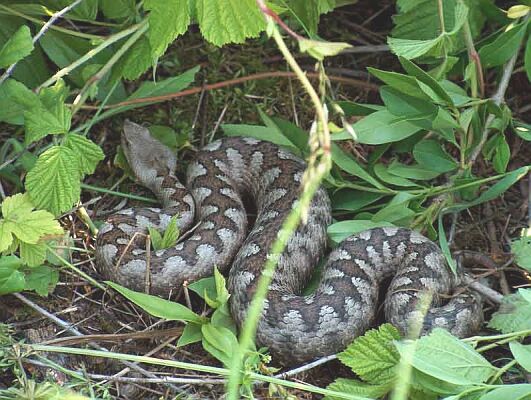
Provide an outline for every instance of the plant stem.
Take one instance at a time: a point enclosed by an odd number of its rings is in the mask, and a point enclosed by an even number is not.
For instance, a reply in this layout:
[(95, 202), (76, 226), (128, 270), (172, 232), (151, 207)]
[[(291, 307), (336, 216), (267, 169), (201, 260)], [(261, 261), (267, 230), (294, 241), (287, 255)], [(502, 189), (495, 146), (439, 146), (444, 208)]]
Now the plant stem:
[[(50, 18), (41, 28), (37, 34), (33, 37), (32, 42), (34, 45), (40, 39), (57, 20), (70, 11), (82, 2), (84, 0), (75, 0), (73, 3), (53, 14)], [(4, 73), (0, 78), (0, 85), (10, 76), (18, 63), (18, 61), (9, 66)]]
[(310, 137), (310, 144), (312, 151), (303, 180), (304, 189), (297, 205), (290, 213), (284, 221), (276, 239), (269, 252), (267, 261), (257, 284), (255, 293), (247, 311), (247, 315), (242, 327), (238, 349), (233, 356), (228, 385), (228, 399), (237, 400), (239, 396), (239, 388), (244, 356), (252, 343), (263, 308), (264, 303), (278, 260), (291, 236), (307, 212), (314, 194), (318, 189), (322, 180), (329, 172), (331, 164), (330, 137), (326, 113), (317, 93), (287, 47), (276, 25), (272, 23), (271, 12), (262, 0), (256, 1), (272, 29), (272, 36), (282, 54), (298, 78), (309, 95), (314, 105), (318, 121), (316, 128), (316, 137)]
[(81, 183), (81, 187), (84, 189), (103, 193), (126, 198), (133, 200), (137, 200), (147, 202), (147, 203), (158, 204), (158, 201), (154, 199), (128, 193), (124, 193), (103, 188), (98, 187), (83, 183)]
[[(24, 344), (23, 346), (26, 350), (48, 352), (72, 354), (106, 358), (141, 363), (164, 366), (181, 369), (208, 373), (227, 377), (230, 373), (229, 369), (198, 364), (156, 358), (154, 357), (125, 354), (96, 350), (84, 349), (71, 347), (53, 346), (34, 344)], [(257, 381), (266, 382), (306, 391), (343, 399), (358, 400), (368, 400), (358, 396), (342, 393), (317, 387), (312, 385), (288, 381), (255, 373), (250, 373), (250, 378)]]
[[(32, 17), (17, 10), (11, 8), (3, 4), (0, 4), (0, 10), (5, 10), (5, 13), (0, 12), (0, 14), (15, 15), (35, 23), (39, 25), (45, 25), (46, 23), (37, 18)], [(51, 26), (50, 29), (67, 34), (73, 36), (82, 38), (90, 40), (101, 40), (101, 37), (97, 35), (88, 34), (72, 30), (67, 29), (57, 26)]]
[(39, 91), (43, 88), (51, 85), (64, 76), (68, 75), (72, 71), (92, 58), (97, 54), (114, 43), (131, 34), (138, 30), (142, 24), (137, 24), (132, 26), (109, 37), (99, 45), (82, 56), (71, 64), (64, 68), (60, 70), (43, 83), (36, 89)]
[(438, 13), (441, 30), (441, 34), (443, 34), (446, 32), (445, 27), (444, 15), (443, 0), (437, 0), (438, 9)]

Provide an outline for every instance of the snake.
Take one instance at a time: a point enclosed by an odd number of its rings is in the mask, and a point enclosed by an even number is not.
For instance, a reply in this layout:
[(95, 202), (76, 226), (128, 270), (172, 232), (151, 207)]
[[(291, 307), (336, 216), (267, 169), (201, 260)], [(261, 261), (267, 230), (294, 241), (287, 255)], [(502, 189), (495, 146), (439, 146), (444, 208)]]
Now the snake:
[[(133, 290), (166, 296), (186, 284), (211, 275), (215, 267), (228, 276), (230, 310), (238, 328), (242, 327), (264, 266), (268, 259), (271, 246), (278, 236), (283, 221), (298, 204), (306, 163), (292, 152), (270, 142), (249, 137), (224, 137), (205, 146), (188, 165), (185, 184), (176, 176), (177, 158), (173, 151), (151, 136), (148, 128), (126, 120), (121, 137), (122, 148), (136, 180), (155, 194), (161, 207), (127, 208), (110, 215), (100, 229), (96, 239), (96, 263), (103, 276)], [(436, 244), (416, 231), (394, 226), (374, 228), (349, 236), (332, 250), (323, 264), (319, 283), (313, 292), (304, 292), (328, 246), (327, 228), (332, 222), (331, 202), (326, 190), (321, 186), (316, 192), (308, 209), (305, 223), (301, 223), (289, 238), (283, 252), (276, 256), (277, 264), (256, 330), (256, 343), (267, 347), (275, 360), (283, 364), (302, 362), (337, 353), (373, 326), (378, 315), (381, 288), (389, 281), (383, 302), (384, 318), (406, 335), (416, 323), (424, 334), (441, 327), (458, 337), (470, 336), (480, 329), (482, 319), (481, 299), (474, 292), (465, 290), (464, 272), (454, 272), (448, 267), (445, 256)], [(149, 226), (164, 231), (174, 218), (181, 233), (176, 245), (165, 249), (152, 250), (146, 246), (146, 231)], [(254, 224), (249, 223), (248, 202), (255, 207)], [(431, 301), (428, 307), (421, 307), (423, 294), (429, 294)]]

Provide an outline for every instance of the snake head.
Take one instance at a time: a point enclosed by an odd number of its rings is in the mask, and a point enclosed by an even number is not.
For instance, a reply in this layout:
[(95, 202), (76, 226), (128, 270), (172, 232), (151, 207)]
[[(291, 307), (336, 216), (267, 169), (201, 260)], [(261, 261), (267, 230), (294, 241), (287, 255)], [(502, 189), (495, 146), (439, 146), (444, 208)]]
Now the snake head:
[(131, 121), (126, 120), (124, 124), (123, 133), (121, 137), (121, 142), (124, 153), (135, 176), (139, 182), (147, 187), (152, 188), (155, 178), (168, 175), (174, 175), (176, 167), (176, 157), (170, 149), (159, 141), (152, 137), (148, 129)]

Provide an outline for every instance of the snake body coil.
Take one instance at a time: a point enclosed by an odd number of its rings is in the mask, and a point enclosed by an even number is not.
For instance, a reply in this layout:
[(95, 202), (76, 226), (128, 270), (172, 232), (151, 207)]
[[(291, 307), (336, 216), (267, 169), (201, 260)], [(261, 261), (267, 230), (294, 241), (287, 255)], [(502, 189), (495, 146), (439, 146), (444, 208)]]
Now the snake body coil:
[[(283, 221), (295, 205), (305, 164), (297, 157), (273, 144), (249, 138), (226, 138), (212, 143), (200, 151), (188, 168), (186, 188), (174, 175), (176, 159), (169, 149), (150, 137), (147, 129), (126, 121), (122, 142), (125, 153), (139, 182), (152, 190), (162, 203), (162, 208), (127, 209), (111, 215), (97, 237), (96, 254), (99, 267), (106, 277), (135, 290), (144, 291), (147, 283), (152, 294), (166, 294), (184, 284), (212, 274), (214, 266), (229, 273), (229, 286), (232, 315), (240, 327), (243, 321), (269, 250)], [(320, 188), (313, 199), (306, 224), (300, 226), (292, 236), (279, 260), (257, 333), (257, 343), (268, 347), (277, 360), (289, 363), (305, 361), (339, 351), (369, 328), (377, 312), (378, 288), (383, 279), (392, 277), (385, 301), (386, 319), (405, 332), (412, 321), (424, 318), (424, 332), (439, 326), (461, 337), (472, 334), (482, 322), (481, 306), (475, 295), (462, 293), (441, 306), (441, 298), (451, 294), (460, 281), (447, 267), (443, 255), (435, 244), (416, 232), (400, 228), (376, 228), (347, 238), (329, 255), (320, 284), (312, 295), (300, 295), (327, 246), (326, 228), (331, 222), (330, 201), (324, 189)], [(164, 230), (175, 213), (179, 216), (178, 224), (182, 232), (197, 224), (175, 247), (147, 253), (143, 234), (149, 225)], [(255, 223), (249, 230), (242, 197), (250, 197), (256, 205), (257, 214)], [(416, 308), (420, 294), (427, 291), (433, 295), (433, 301), (426, 317)]]

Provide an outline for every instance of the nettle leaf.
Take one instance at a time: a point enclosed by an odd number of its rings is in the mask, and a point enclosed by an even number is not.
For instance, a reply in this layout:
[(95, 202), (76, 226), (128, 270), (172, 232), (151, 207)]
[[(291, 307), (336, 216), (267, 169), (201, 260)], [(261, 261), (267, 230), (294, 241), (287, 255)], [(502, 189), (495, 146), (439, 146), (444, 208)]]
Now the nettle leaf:
[(203, 323), (204, 319), (183, 305), (178, 303), (163, 299), (159, 297), (131, 290), (113, 282), (107, 281), (105, 283), (150, 314), (156, 317), (168, 320), (177, 320), (191, 322), (199, 324)]
[(34, 47), (30, 30), (26, 25), (22, 25), (8, 40), (2, 47), (0, 50), (0, 68), (5, 68), (27, 56), (31, 53)]
[(524, 345), (518, 342), (510, 342), (509, 345), (511, 351), (516, 361), (524, 368), (529, 372), (531, 372), (531, 345)]
[(59, 274), (57, 270), (53, 268), (46, 266), (42, 265), (37, 267), (36, 267), (29, 270), (25, 277), (25, 290), (33, 290), (41, 296), (46, 296), (53, 291), (58, 282), (59, 278)]
[(479, 54), (481, 61), (483, 67), (487, 68), (501, 65), (508, 61), (515, 53), (518, 49), (527, 29), (528, 22), (526, 21), (514, 26), (509, 30), (502, 33), (492, 42), (483, 46), (479, 51)]
[[(450, 18), (444, 18), (445, 27), (433, 38), (421, 40), (388, 37), (388, 43), (391, 49), (394, 53), (407, 59), (416, 58), (426, 54), (438, 56), (443, 56), (445, 47), (451, 46), (450, 38), (458, 33), (467, 19), (468, 11), (468, 7), (461, 1), (456, 1), (453, 11), (453, 15), (449, 15)], [(441, 3), (445, 5), (441, 7), (447, 8), (447, 4)]]
[(4, 295), (10, 293), (20, 292), (20, 291), (24, 290), (25, 282), (24, 275), (19, 269), (23, 264), (19, 258), (15, 256), (0, 256), (0, 295)]
[(246, 38), (256, 37), (264, 30), (266, 25), (263, 17), (254, 0), (228, 0), (222, 1), (196, 0), (196, 5), (197, 19), (201, 31), (205, 39), (215, 45), (220, 46), (230, 43), (243, 43)]
[(7, 230), (17, 237), (20, 241), (32, 244), (37, 244), (42, 237), (46, 235), (59, 235), (64, 233), (59, 224), (49, 212), (42, 210), (32, 211), (33, 205), (30, 203), (28, 194), (18, 194), (13, 196), (6, 198), (2, 204), (3, 223), (2, 230)]
[(37, 207), (46, 209), (57, 215), (71, 208), (74, 203), (79, 200), (80, 192), (80, 172), (78, 168), (78, 157), (76, 153), (69, 148), (64, 146), (53, 146), (40, 155), (34, 167), (28, 174), (26, 178), (26, 188), (32, 200)]
[(147, 33), (152, 52), (152, 56), (156, 58), (160, 57), (166, 50), (169, 44), (178, 36), (186, 32), (191, 20), (188, 0), (144, 0), (144, 8), (150, 11), (149, 18), (149, 29)]
[[(428, 335), (417, 340), (412, 359), (412, 366), (423, 373), (445, 382), (457, 385), (467, 385), (481, 384), (491, 377), (498, 370), (480, 354), (475, 351), (472, 347), (453, 336), (445, 330), (437, 328)], [(398, 350), (403, 357), (407, 351), (411, 351), (408, 345), (402, 344), (398, 344)]]
[(78, 162), (79, 170), (82, 175), (87, 174), (91, 174), (94, 172), (97, 165), (100, 161), (104, 159), (104, 154), (100, 147), (86, 137), (85, 136), (73, 133), (68, 133), (64, 142), (64, 146), (71, 149), (77, 156)]
[(348, 367), (364, 381), (374, 384), (380, 384), (387, 383), (394, 380), (396, 375), (396, 366), (400, 359), (399, 354), (393, 342), (400, 339), (400, 334), (396, 328), (389, 324), (383, 324), (377, 329), (368, 330), (363, 336), (356, 338), (352, 344), (348, 346), (346, 350), (337, 355), (339, 360)]
[(506, 334), (531, 329), (531, 289), (519, 289), (518, 293), (509, 295), (504, 297), (502, 303), (497, 312), (493, 314), (491, 319), (488, 324), (489, 327), (496, 329)]

